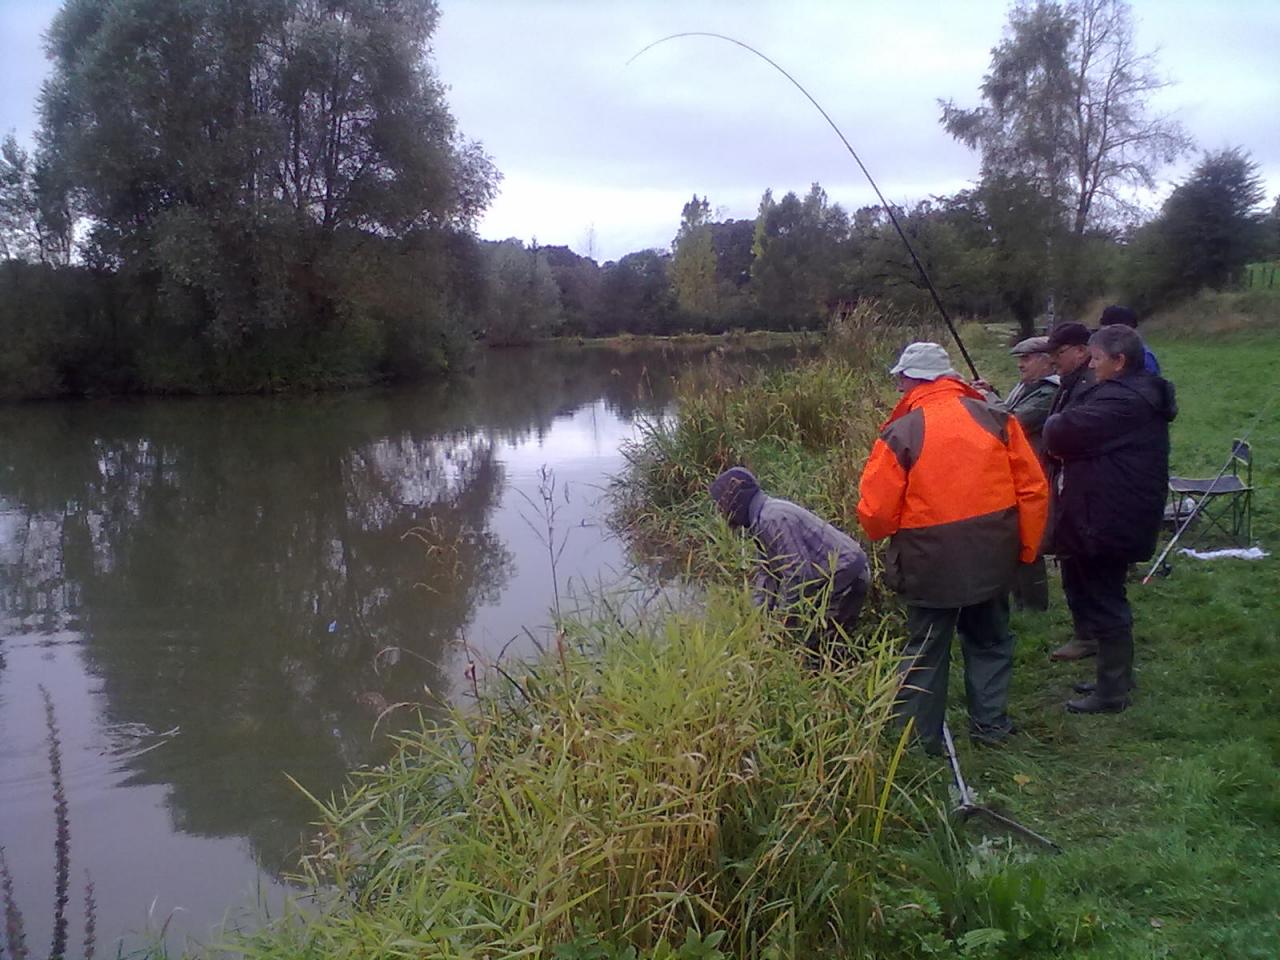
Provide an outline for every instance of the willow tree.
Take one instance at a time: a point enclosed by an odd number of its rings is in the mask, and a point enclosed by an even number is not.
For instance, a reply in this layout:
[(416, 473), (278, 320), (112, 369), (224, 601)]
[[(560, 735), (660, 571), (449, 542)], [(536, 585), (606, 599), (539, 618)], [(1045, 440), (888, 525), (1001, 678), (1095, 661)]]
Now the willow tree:
[(1054, 201), (1071, 233), (1081, 235), (1109, 212), (1128, 203), (1132, 187), (1153, 188), (1155, 172), (1187, 150), (1189, 142), (1177, 122), (1150, 109), (1150, 97), (1169, 84), (1157, 74), (1154, 54), (1140, 52), (1135, 44), (1129, 5), (1123, 0), (1040, 0), (1024, 2), (1012, 8), (1003, 41), (993, 49), (990, 66), (981, 86), (982, 106), (967, 110), (945, 100), (941, 123), (956, 139), (982, 152), (984, 173), (1033, 179), (1043, 196)]
[[(439, 17), (434, 0), (66, 0), (46, 36), (52, 71), (41, 96), (42, 147), (90, 228), (87, 260), (118, 269), (154, 292), (151, 312), (185, 341), (196, 338), (223, 355), (266, 330), (315, 328), (328, 332), (345, 322), (372, 323), (362, 305), (334, 285), (367, 251), (427, 231), (467, 231), (493, 194), (497, 173), (478, 145), (459, 136), (430, 60), (430, 42)], [(378, 331), (364, 328), (359, 342), (376, 346)], [(429, 264), (414, 260), (412, 269), (434, 276)]]
[(1135, 44), (1129, 5), (1123, 0), (1021, 0), (1011, 10), (1004, 37), (992, 51), (990, 65), (980, 88), (982, 105), (968, 109), (942, 101), (942, 124), (954, 137), (982, 154), (982, 192), (1000, 194), (1010, 182), (1031, 188), (1044, 202), (1021, 205), (1036, 221), (1015, 224), (1005, 239), (1031, 232), (1043, 243), (1048, 270), (1043, 282), (1052, 315), (1056, 292), (1068, 308), (1079, 306), (1090, 295), (1087, 234), (1105, 229), (1117, 213), (1133, 211), (1137, 188), (1154, 188), (1156, 173), (1190, 146), (1178, 123), (1151, 110), (1150, 98), (1168, 83), (1158, 75), (1154, 54), (1141, 52)]

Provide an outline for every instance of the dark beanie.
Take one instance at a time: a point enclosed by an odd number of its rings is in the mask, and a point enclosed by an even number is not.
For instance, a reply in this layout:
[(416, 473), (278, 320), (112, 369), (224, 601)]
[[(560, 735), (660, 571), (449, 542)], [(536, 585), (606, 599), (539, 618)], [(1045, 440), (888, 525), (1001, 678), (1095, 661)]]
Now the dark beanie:
[(736, 466), (723, 471), (711, 484), (708, 492), (732, 527), (743, 527), (748, 525), (750, 504), (760, 489), (758, 482), (750, 471), (740, 466)]
[(1124, 325), (1135, 329), (1138, 324), (1138, 318), (1136, 312), (1126, 306), (1116, 305), (1110, 305), (1103, 310), (1099, 322), (1099, 326)]

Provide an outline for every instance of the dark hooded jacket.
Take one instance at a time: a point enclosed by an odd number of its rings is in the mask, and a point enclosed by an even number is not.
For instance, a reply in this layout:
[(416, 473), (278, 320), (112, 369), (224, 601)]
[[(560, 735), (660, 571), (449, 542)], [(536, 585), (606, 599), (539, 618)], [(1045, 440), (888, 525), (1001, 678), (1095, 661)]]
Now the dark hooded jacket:
[(1102, 556), (1133, 562), (1148, 559), (1154, 552), (1162, 520), (1168, 481), (1169, 425), (1176, 416), (1174, 388), (1167, 380), (1144, 372), (1139, 372), (1083, 386), (1066, 409), (1048, 418), (1043, 433), (1046, 452), (1060, 462), (1057, 494), (1053, 503), (1054, 549), (1062, 555), (1083, 557)]

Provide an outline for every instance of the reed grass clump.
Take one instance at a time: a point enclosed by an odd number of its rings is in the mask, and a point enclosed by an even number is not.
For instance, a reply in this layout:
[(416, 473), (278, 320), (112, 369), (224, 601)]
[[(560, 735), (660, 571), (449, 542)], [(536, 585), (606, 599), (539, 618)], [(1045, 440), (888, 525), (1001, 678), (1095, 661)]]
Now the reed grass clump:
[(769, 493), (799, 502), (850, 532), (857, 532), (856, 503), (860, 471), (880, 427), (897, 398), (886, 370), (903, 345), (915, 339), (937, 338), (938, 331), (909, 316), (887, 316), (876, 304), (860, 303), (831, 324), (822, 353), (781, 370), (746, 374), (711, 363), (703, 374), (680, 382), (677, 415), (644, 425), (638, 440), (623, 449), (628, 466), (614, 488), (617, 523), (645, 554), (662, 556), (698, 576), (716, 572), (719, 548), (713, 548), (713, 515), (706, 493), (710, 481), (726, 467), (741, 464), (753, 470)]
[(889, 713), (896, 684), (891, 646), (881, 634), (858, 665), (816, 673), (804, 670), (791, 639), (737, 591), (713, 591), (704, 609), (625, 627), (609, 617), (567, 623), (554, 651), (449, 721), (400, 737), (396, 757), (382, 769), (359, 774), (345, 797), (325, 806), (319, 845), (305, 861), (308, 882), (333, 893), (316, 919), (263, 933), (251, 954), (513, 958), (615, 955), (587, 948), (634, 949), (637, 956), (681, 956), (682, 945), (694, 944), (690, 956), (781, 957), (854, 955), (873, 926), (872, 886), (899, 752)]

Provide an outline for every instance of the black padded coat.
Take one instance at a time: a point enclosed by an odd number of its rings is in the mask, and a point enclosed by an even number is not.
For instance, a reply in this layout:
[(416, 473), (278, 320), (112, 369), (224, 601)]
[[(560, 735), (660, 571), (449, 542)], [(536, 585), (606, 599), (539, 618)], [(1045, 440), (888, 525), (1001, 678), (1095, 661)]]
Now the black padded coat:
[(1177, 416), (1173, 385), (1159, 376), (1139, 372), (1087, 385), (1064, 411), (1049, 416), (1043, 430), (1044, 450), (1061, 463), (1057, 478), (1059, 489), (1053, 503), (1054, 549), (1061, 555), (1081, 557), (1102, 556), (1133, 562), (1148, 559), (1154, 552), (1161, 525), (1168, 484), (1169, 424)]

